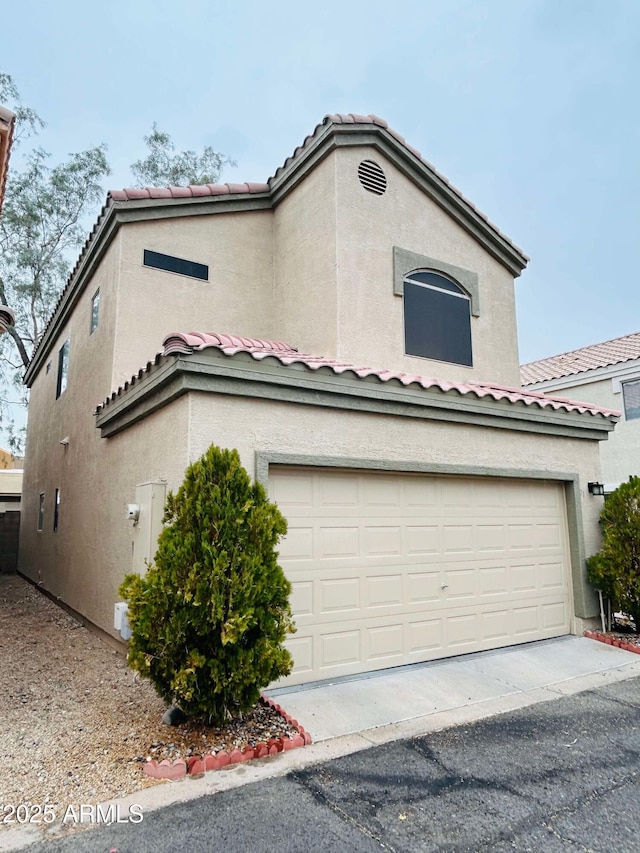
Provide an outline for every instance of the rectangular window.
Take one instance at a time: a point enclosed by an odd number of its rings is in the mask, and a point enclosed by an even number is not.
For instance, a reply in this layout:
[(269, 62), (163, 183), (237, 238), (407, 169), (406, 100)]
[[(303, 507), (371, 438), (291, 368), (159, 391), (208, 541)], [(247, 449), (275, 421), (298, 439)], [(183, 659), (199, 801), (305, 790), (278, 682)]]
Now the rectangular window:
[(54, 514), (53, 527), (53, 531), (57, 532), (58, 528), (59, 518), (60, 496), (60, 489), (56, 488), (55, 493)]
[(100, 290), (98, 289), (92, 298), (91, 307), (90, 335), (97, 329), (98, 325), (99, 318), (100, 296)]
[(40, 492), (39, 497), (39, 504), (38, 517), (37, 530), (42, 532), (44, 524), (44, 516), (45, 494)]
[(195, 278), (201, 280), (208, 281), (208, 265), (203, 264), (156, 252), (149, 250), (144, 250), (143, 264), (146, 266)]
[(58, 371), (57, 382), (56, 399), (66, 390), (67, 382), (69, 362), (69, 339), (67, 339), (59, 351), (58, 360)]
[(625, 414), (625, 418), (628, 420), (640, 418), (640, 380), (625, 382), (622, 385)]

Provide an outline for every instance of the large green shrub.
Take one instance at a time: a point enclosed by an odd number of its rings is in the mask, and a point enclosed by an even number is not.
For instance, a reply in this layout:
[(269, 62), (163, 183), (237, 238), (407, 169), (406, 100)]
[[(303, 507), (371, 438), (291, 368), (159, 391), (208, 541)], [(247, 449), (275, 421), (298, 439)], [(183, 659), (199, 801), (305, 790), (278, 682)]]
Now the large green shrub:
[(600, 551), (587, 560), (588, 578), (612, 603), (616, 610), (620, 610), (632, 617), (635, 623), (636, 631), (640, 632), (640, 478), (631, 476), (628, 482), (622, 484), (606, 498), (600, 518), (602, 533), (602, 546)]
[(155, 561), (144, 576), (128, 574), (120, 588), (120, 595), (128, 601), (128, 617), (132, 631), (128, 655), (129, 666), (151, 680), (159, 694), (167, 701), (174, 702), (188, 715), (206, 715), (211, 722), (221, 722), (230, 715), (249, 709), (259, 698), (260, 689), (291, 671), (292, 658), (282, 644), (288, 633), (294, 631), (288, 599), (291, 587), (277, 561), (276, 544), (287, 530), (286, 521), (274, 503), (270, 503), (261, 484), (252, 483), (235, 450), (222, 450), (212, 445), (202, 458), (187, 469), (184, 482), (176, 494), (169, 493)]

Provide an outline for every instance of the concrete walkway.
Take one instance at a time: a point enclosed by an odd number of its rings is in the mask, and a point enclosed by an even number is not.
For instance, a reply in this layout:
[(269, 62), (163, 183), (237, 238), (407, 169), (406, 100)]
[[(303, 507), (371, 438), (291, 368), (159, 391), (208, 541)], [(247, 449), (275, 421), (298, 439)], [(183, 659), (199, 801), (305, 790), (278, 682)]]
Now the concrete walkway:
[[(421, 726), (420, 720), (434, 716), (445, 726), (448, 715), (464, 719), (510, 709), (526, 703), (530, 693), (565, 693), (600, 685), (605, 672), (629, 669), (629, 674), (640, 674), (640, 656), (587, 638), (571, 636), (439, 661), (402, 667), (363, 676), (326, 683), (268, 691), (268, 695), (276, 701), (310, 733), (315, 743), (343, 736), (391, 726), (413, 732)], [(462, 709), (476, 706), (470, 716)]]

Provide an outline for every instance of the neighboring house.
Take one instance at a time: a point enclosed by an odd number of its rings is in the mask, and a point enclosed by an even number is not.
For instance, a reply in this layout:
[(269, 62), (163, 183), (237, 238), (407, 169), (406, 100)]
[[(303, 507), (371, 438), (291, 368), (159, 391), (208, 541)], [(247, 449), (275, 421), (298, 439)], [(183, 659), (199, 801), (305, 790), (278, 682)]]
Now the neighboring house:
[(614, 427), (618, 413), (520, 389), (513, 282), (527, 264), (527, 257), (385, 122), (373, 116), (327, 116), (266, 183), (111, 192), (25, 374), (31, 390), (19, 570), (111, 636), (118, 587), (126, 571), (143, 571), (154, 553), (166, 491), (180, 486), (185, 468), (212, 444), (237, 448), (248, 471), (262, 481), (288, 520), (289, 532), (279, 548), (282, 564), (293, 584), (292, 603), (299, 631), (288, 641), (296, 662), (289, 684), (322, 679), (577, 632), (598, 612), (585, 573), (585, 557), (597, 549), (600, 501), (588, 494), (587, 483), (600, 477), (598, 445)]
[[(19, 537), (22, 483), (23, 470), (7, 468), (0, 470), (0, 574), (15, 572), (17, 567)], [(0, 451), (1, 454), (7, 451)]]
[(8, 165), (12, 142), (15, 123), (15, 115), (7, 109), (0, 105), (0, 213), (1, 213), (4, 198)]
[(600, 445), (602, 475), (606, 494), (611, 492), (631, 475), (640, 476), (640, 332), (628, 335), (523, 365), (521, 369), (521, 383), (527, 389), (557, 395), (569, 395), (608, 408), (622, 410), (621, 420), (607, 442)]

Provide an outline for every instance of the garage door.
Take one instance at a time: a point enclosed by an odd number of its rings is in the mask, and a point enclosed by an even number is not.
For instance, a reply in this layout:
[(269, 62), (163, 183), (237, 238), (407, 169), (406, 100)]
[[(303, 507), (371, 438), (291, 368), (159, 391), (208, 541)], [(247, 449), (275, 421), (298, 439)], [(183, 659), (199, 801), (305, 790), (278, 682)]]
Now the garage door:
[(296, 666), (286, 683), (293, 684), (380, 669), (568, 634), (570, 614), (568, 540), (563, 485), (549, 481), (433, 476), (274, 466), (270, 469), (269, 492), (289, 522), (288, 534), (280, 545), (280, 561), (293, 586), (292, 604), (298, 632), (287, 642)]

